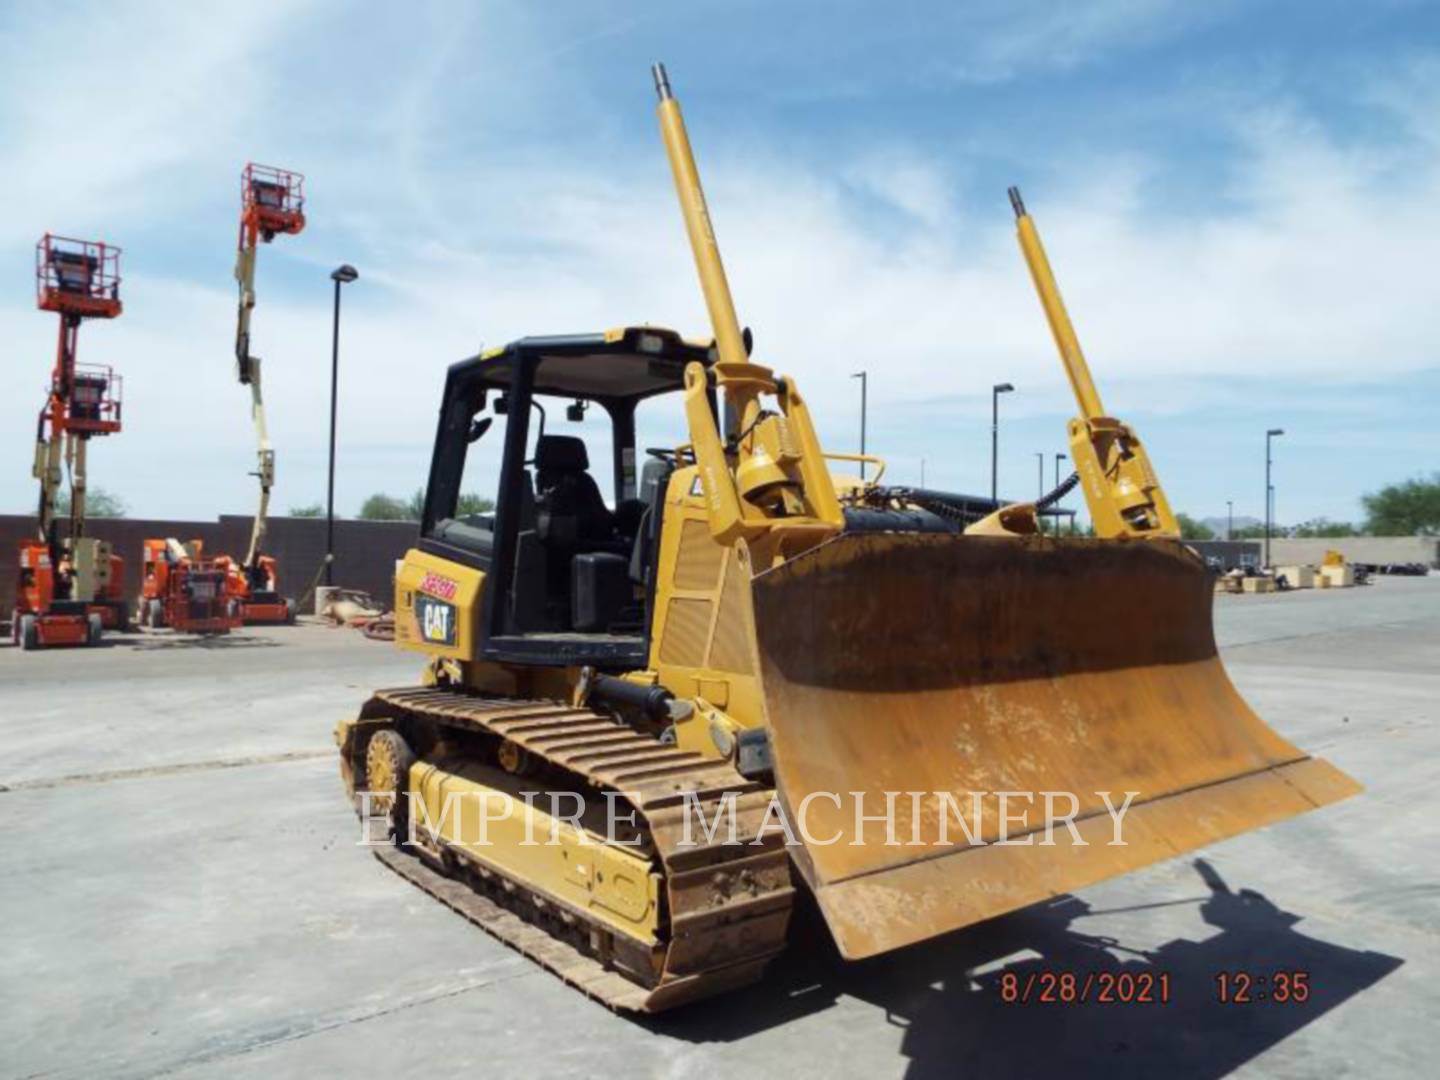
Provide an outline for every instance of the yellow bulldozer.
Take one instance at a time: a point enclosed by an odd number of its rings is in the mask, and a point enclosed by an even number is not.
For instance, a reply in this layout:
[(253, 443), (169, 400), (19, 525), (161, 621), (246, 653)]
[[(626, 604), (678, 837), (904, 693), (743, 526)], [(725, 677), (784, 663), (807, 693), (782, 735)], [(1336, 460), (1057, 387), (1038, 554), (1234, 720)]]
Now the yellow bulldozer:
[[(418, 540), (396, 571), (396, 642), (428, 657), (421, 685), (379, 691), (336, 731), (344, 782), (386, 865), (592, 996), (618, 1009), (656, 1012), (753, 982), (784, 945), (796, 890), (810, 890), (844, 957), (862, 958), (906, 946), (1338, 800), (1359, 790), (1355, 781), (1276, 735), (1242, 701), (1216, 655), (1207, 567), (1184, 543), (1139, 438), (1102, 408), (1031, 218), (1012, 189), (1019, 239), (1080, 406), (1068, 436), (1096, 538), (1043, 536), (1034, 504), (999, 505), (933, 492), (840, 480), (848, 455), (826, 454), (796, 382), (751, 359), (753, 340), (738, 322), (679, 106), (658, 64), (659, 119), (714, 336), (700, 343), (645, 325), (586, 335), (527, 337), (449, 368)], [(637, 472), (637, 408), (678, 395), (689, 440), (650, 450)], [(461, 514), (461, 488), (486, 461), (499, 469), (494, 512)], [(594, 407), (609, 419), (599, 436), (545, 433), (558, 406), (573, 425)], [(614, 481), (609, 501), (592, 474), (591, 448)]]

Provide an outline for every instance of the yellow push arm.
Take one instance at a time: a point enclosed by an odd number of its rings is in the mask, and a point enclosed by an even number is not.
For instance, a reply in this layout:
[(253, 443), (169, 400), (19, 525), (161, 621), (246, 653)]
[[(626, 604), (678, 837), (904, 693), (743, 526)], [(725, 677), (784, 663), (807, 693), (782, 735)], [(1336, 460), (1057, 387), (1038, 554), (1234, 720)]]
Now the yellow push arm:
[[(687, 417), (707, 499), (712, 534), (722, 543), (775, 532), (819, 539), (843, 528), (843, 515), (809, 415), (793, 386), (766, 367), (751, 362), (736, 312), (680, 108), (672, 93), (663, 64), (653, 68), (661, 130), (716, 342), (715, 382), (738, 426), (722, 438), (708, 407), (704, 371), (696, 364), (686, 376)], [(763, 412), (761, 395), (777, 397), (781, 415)]]
[(1069, 423), (1070, 452), (1080, 478), (1097, 535), (1104, 537), (1180, 537), (1179, 528), (1142, 444), (1130, 426), (1106, 415), (1032, 218), (1027, 213), (1017, 187), (1008, 190), (1016, 218), (1018, 239), (1078, 404), (1080, 416)]

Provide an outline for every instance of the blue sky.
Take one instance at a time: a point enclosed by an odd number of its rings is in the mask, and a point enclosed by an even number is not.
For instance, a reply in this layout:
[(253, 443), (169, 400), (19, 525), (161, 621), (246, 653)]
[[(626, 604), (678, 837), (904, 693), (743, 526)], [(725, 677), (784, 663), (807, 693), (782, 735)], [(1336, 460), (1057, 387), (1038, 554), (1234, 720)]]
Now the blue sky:
[(1174, 505), (1197, 516), (1262, 513), (1264, 429), (1284, 426), (1276, 461), (1279, 519), (1357, 518), (1361, 492), (1440, 467), (1440, 321), (1433, 253), (1440, 226), (1440, 14), (1425, 3), (1268, 3), (1105, 0), (1083, 4), (950, 3), (427, 4), (7, 5), (0, 15), (0, 165), (8, 187), (0, 239), (0, 510), (27, 512), (35, 498), (27, 463), (56, 329), (32, 304), (33, 242), (45, 231), (105, 238), (125, 248), (126, 315), (82, 331), (81, 360), (112, 363), (126, 376), (126, 431), (94, 448), (90, 482), (122, 495), (136, 517), (249, 513), (255, 498), (246, 394), (232, 377), (233, 257), (239, 169), (253, 159), (306, 173), (310, 227), (261, 251), (255, 330), (278, 458), (277, 509), (324, 497), (331, 267), (348, 260), (363, 276), (347, 291), (337, 501), (348, 512), (373, 490), (407, 493), (423, 483), (443, 367), (485, 343), (641, 321), (708, 332), (656, 127), (648, 64), (664, 59), (685, 109), (743, 321), (755, 327), (759, 358), (800, 381), (832, 450), (858, 441), (856, 369), (870, 370), (871, 448), (890, 459), (890, 478), (956, 489), (989, 488), (989, 386), (1006, 379), (1018, 387), (1003, 403), (1000, 486), (1018, 498), (1036, 490), (1036, 454), (1063, 450), (1070, 397), (1014, 241), (1005, 186), (1019, 183), (1044, 236), (1107, 406), (1144, 436)]

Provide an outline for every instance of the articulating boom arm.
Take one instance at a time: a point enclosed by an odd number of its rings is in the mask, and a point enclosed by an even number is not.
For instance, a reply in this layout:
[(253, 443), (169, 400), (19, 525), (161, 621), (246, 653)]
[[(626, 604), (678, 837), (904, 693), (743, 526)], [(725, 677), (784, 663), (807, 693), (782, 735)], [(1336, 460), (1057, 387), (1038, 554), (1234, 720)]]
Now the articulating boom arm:
[(64, 437), (60, 431), (49, 430), (52, 403), (48, 401), (37, 420), (36, 448), (32, 474), (40, 485), (37, 515), (39, 539), (51, 547), (52, 558), (58, 561), (58, 535), (55, 529), (58, 493), (62, 482), (62, 460)]
[(1032, 218), (1027, 213), (1018, 189), (1011, 187), (1008, 192), (1016, 217), (1019, 242), (1075, 395), (1081, 415), (1068, 424), (1072, 459), (1079, 474), (1097, 535), (1104, 537), (1180, 537), (1180, 530), (1140, 440), (1128, 425), (1106, 415)]
[[(709, 509), (711, 533), (722, 543), (769, 536), (778, 543), (775, 554), (789, 553), (817, 542), (843, 528), (843, 517), (808, 410), (791, 380), (776, 376), (770, 368), (751, 363), (746, 335), (741, 331), (679, 104), (673, 96), (663, 64), (653, 68), (661, 130), (715, 338), (718, 359), (712, 372), (736, 427), (722, 437), (707, 401), (707, 375), (701, 364), (692, 364), (686, 373), (686, 415)], [(763, 407), (762, 395), (774, 396), (780, 409), (778, 414)]]
[[(67, 429), (68, 401), (73, 391), (76, 346), (81, 319), (78, 315), (61, 312), (55, 366), (46, 403), (38, 418), (35, 457), (33, 475), (40, 483), (38, 514), (38, 536), (50, 547), (52, 560), (58, 564), (60, 556), (60, 540), (56, 522), (59, 492), (63, 481), (65, 464), (73, 461), (72, 443), (76, 436)], [(79, 536), (83, 532), (84, 502), (83, 480), (78, 502), (74, 490), (71, 499), (72, 535)], [(73, 532), (78, 512), (82, 532)]]

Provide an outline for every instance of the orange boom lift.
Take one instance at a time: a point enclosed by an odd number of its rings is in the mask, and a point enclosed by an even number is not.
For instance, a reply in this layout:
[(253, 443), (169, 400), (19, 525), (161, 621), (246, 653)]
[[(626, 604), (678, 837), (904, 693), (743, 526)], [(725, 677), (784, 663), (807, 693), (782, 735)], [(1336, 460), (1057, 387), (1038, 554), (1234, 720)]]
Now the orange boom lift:
[[(87, 455), (89, 439), (118, 432), (121, 427), (121, 380), (110, 367), (77, 363), (78, 330), (86, 318), (112, 319), (121, 315), (119, 249), (103, 243), (58, 237), (47, 233), (36, 246), (37, 306), (60, 316), (57, 352), (46, 403), (38, 418), (33, 474), (40, 483), (37, 535), (19, 544), (18, 578), (12, 628), (16, 644), (25, 649), (64, 644), (81, 645), (98, 643), (103, 628), (128, 629), (128, 609), (123, 598), (123, 563), (109, 543), (85, 536)], [(71, 495), (68, 532), (62, 536), (57, 498), (65, 473), (69, 474)]]
[(157, 629), (167, 627), (183, 633), (224, 634), (241, 625), (237, 602), (227, 595), (229, 560), (208, 559), (204, 556), (202, 542), (196, 539), (184, 544), (173, 538), (144, 540), (143, 549), (143, 579), (140, 603), (140, 617), (146, 626)]
[(279, 594), (277, 560), (263, 552), (269, 501), (275, 473), (275, 455), (268, 436), (261, 385), (261, 359), (250, 354), (250, 320), (256, 301), (254, 285), (258, 242), (270, 243), (277, 235), (298, 235), (305, 226), (302, 174), (251, 163), (242, 172), (242, 203), (235, 274), (239, 289), (236, 346), (237, 379), (251, 390), (251, 413), (257, 439), (257, 471), (260, 487), (260, 497), (245, 558), (238, 565), (226, 555), (215, 560), (226, 572), (227, 592), (244, 624), (292, 623), (295, 615), (294, 601)]

